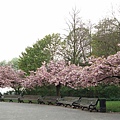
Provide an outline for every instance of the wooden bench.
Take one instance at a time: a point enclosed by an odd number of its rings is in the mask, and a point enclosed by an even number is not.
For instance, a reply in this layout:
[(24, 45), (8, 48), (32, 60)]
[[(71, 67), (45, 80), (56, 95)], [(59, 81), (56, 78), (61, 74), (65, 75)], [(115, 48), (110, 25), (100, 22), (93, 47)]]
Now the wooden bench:
[(0, 101), (4, 101), (2, 102), (6, 101), (13, 102), (13, 101), (17, 101), (17, 103), (20, 95), (4, 95), (2, 96)]
[(81, 97), (77, 100), (76, 100), (72, 103), (72, 107), (75, 108), (80, 108)]
[(57, 105), (60, 105), (58, 106), (62, 105), (66, 107), (68, 106), (72, 107), (73, 102), (79, 100), (79, 97), (65, 97), (58, 99)]
[(39, 95), (26, 95), (19, 97), (19, 98), (18, 102), (21, 103), (27, 102), (28, 103), (35, 103), (33, 102), (38, 103), (39, 103), (39, 99), (42, 97)]
[(0, 97), (0, 102), (3, 102), (4, 100), (4, 96), (2, 94)]
[(40, 97), (39, 102), (40, 104), (44, 104), (51, 105), (55, 105), (60, 97), (58, 96), (45, 96), (41, 98)]
[(84, 97), (80, 99), (80, 105), (79, 103), (80, 107), (80, 109), (81, 107), (83, 111), (84, 109), (85, 108), (86, 108), (91, 112), (94, 110), (98, 111), (97, 108), (96, 109), (99, 99), (97, 98), (86, 98)]

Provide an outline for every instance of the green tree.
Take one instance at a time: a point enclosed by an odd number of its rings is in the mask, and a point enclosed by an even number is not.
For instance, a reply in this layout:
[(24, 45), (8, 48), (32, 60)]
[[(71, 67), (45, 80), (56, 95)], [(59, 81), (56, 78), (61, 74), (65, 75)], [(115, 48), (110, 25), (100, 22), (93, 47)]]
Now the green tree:
[(46, 38), (50, 40), (49, 43), (45, 49), (49, 51), (50, 53), (51, 58), (49, 59), (53, 60), (57, 60), (61, 58), (60, 49), (61, 51), (61, 43), (62, 45), (60, 34), (56, 33), (58, 34), (54, 34), (54, 33), (51, 35), (46, 36)]
[(24, 50), (26, 51), (21, 53), (23, 54), (20, 56), (18, 64), (20, 69), (21, 69), (27, 73), (29, 74), (29, 71), (36, 71), (36, 69), (40, 67), (44, 61), (47, 63), (52, 59), (55, 58), (55, 57), (57, 53), (57, 49), (59, 46), (60, 39), (60, 35), (58, 34), (53, 34), (51, 35), (46, 35), (43, 39), (39, 40), (31, 47), (28, 47)]
[(98, 23), (99, 24), (95, 26), (96, 31), (94, 35), (93, 34), (92, 49), (92, 54), (96, 56), (104, 56), (106, 57), (112, 54), (114, 54), (118, 51), (120, 50), (119, 46), (118, 48), (118, 43), (120, 43), (119, 34), (119, 25), (117, 21), (115, 20), (117, 19), (114, 19), (106, 18), (102, 20)]
[(4, 66), (7, 65), (7, 64), (6, 60), (4, 60), (0, 62), (0, 66)]
[(50, 59), (50, 55), (48, 50), (44, 50), (44, 49), (47, 45), (49, 42), (50, 41), (45, 38), (44, 38), (40, 40), (38, 40), (32, 47), (28, 47), (24, 50), (26, 51), (21, 53), (23, 54), (20, 56), (18, 64), (20, 69), (21, 69), (27, 73), (29, 73), (29, 71), (34, 71), (39, 67), (41, 66), (43, 61), (44, 61), (48, 62)]
[(18, 64), (18, 58), (13, 58), (13, 59), (7, 62), (5, 61), (7, 60), (4, 60), (0, 62), (0, 66), (10, 66), (16, 70), (18, 70), (19, 69)]
[(13, 66), (11, 67), (14, 68), (16, 70), (18, 70), (19, 69), (18, 64), (18, 62), (19, 58), (13, 58), (12, 60), (8, 61), (7, 65)]

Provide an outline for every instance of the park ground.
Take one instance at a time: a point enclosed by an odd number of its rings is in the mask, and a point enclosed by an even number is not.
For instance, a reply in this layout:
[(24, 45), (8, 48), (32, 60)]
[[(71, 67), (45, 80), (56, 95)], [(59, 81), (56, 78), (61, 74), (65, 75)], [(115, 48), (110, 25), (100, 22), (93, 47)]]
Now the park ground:
[(120, 120), (120, 113), (105, 113), (95, 112), (83, 111), (80, 109), (76, 109), (68, 108), (61, 106), (42, 105), (35, 104), (21, 103), (14, 103), (4, 102), (0, 102), (0, 120)]

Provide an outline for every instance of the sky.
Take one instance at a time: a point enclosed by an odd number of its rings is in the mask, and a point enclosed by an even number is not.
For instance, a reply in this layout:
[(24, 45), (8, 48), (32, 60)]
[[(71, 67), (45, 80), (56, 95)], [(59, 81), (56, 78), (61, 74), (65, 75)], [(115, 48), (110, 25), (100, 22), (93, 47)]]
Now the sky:
[(108, 15), (111, 14), (112, 8), (115, 10), (119, 7), (120, 7), (120, 1), (118, 0), (0, 0), (0, 61), (6, 60), (7, 61), (12, 60), (12, 58), (19, 57), (21, 54), (21, 52), (24, 52), (26, 47), (34, 45), (38, 39), (43, 39), (46, 35), (54, 33), (58, 33), (62, 34), (64, 33), (64, 29), (66, 29), (66, 20), (70, 17), (69, 13), (73, 10), (72, 9), (76, 7), (80, 12), (80, 17), (84, 20), (90, 20), (94, 23), (98, 21)]

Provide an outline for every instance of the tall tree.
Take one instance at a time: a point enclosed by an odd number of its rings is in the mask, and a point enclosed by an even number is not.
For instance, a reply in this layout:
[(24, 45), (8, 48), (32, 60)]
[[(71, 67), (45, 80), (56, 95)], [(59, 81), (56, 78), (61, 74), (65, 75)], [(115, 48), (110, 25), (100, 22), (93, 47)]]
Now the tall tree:
[(49, 43), (45, 49), (49, 51), (50, 53), (51, 58), (49, 59), (54, 60), (59, 60), (61, 57), (59, 53), (60, 53), (61, 45), (62, 44), (60, 34), (56, 33), (55, 35), (54, 33), (51, 35), (45, 36), (50, 40)]
[(36, 71), (36, 69), (40, 67), (44, 61), (48, 62), (52, 59), (56, 58), (57, 52), (59, 45), (60, 39), (60, 35), (58, 34), (53, 34), (51, 35), (46, 35), (43, 39), (39, 40), (31, 47), (28, 47), (24, 50), (26, 51), (21, 53), (23, 54), (20, 56), (19, 63), (19, 68), (23, 70), (28, 73), (30, 72), (28, 71)]
[(43, 40), (45, 39), (38, 41), (37, 40), (36, 44), (33, 45), (33, 47), (28, 47), (24, 50), (26, 51), (21, 53), (23, 54), (20, 56), (18, 64), (20, 69), (21, 69), (29, 74), (30, 73), (28, 72), (33, 70), (34, 71), (39, 67), (41, 66), (43, 61), (49, 61), (50, 58), (49, 51), (45, 50), (44, 49), (46, 45), (47, 44), (48, 44), (47, 40)]
[(86, 62), (88, 54), (89, 56), (90, 48), (90, 36), (88, 27), (83, 23), (79, 16), (79, 11), (75, 9), (74, 8), (71, 15), (70, 13), (71, 19), (72, 20), (69, 20), (67, 24), (68, 26), (68, 31), (67, 29), (68, 35), (66, 35), (66, 39), (64, 40), (63, 51), (63, 55), (65, 60), (70, 61), (74, 64), (78, 64), (83, 61), (85, 61)]
[(119, 28), (116, 20), (114, 19), (106, 18), (102, 20), (98, 23), (99, 24), (95, 26), (96, 32), (93, 36), (92, 49), (92, 54), (96, 56), (104, 56), (106, 57), (112, 54), (115, 54), (118, 50), (119, 52), (120, 48), (116, 45), (119, 43), (120, 43), (120, 41), (118, 31), (119, 33), (118, 29), (119, 31), (118, 27)]

